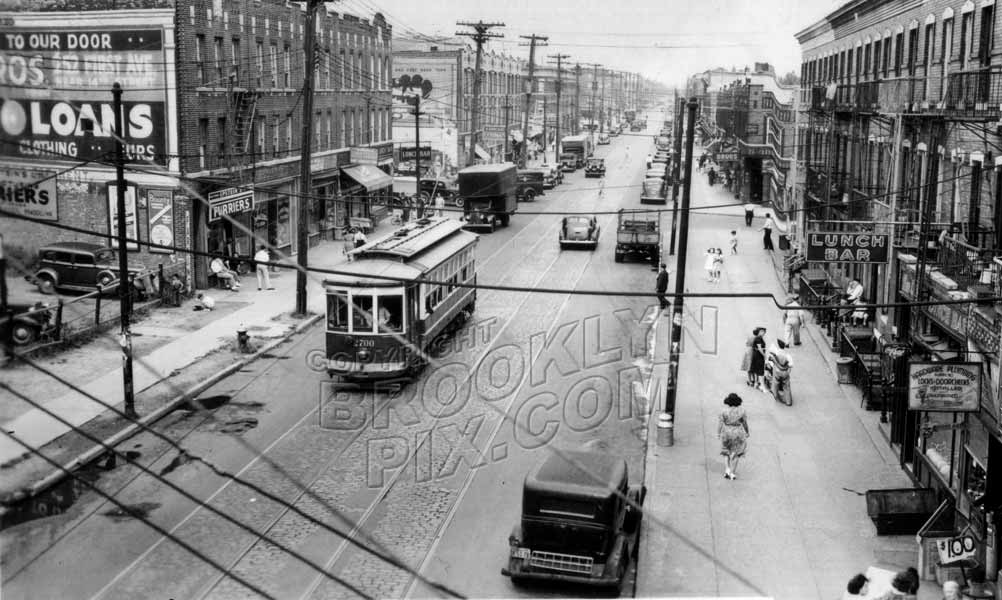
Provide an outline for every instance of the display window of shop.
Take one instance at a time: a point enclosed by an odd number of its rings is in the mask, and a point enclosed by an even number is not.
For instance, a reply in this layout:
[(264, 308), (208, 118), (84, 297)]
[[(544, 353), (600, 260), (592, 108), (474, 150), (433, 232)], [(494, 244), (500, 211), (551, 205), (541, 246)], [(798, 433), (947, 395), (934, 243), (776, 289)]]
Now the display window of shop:
[(924, 457), (931, 473), (935, 475), (942, 487), (952, 491), (957, 489), (960, 478), (961, 456), (963, 445), (963, 430), (965, 415), (959, 413), (937, 412), (923, 412), (920, 424), (920, 434), (916, 441), (916, 454)]
[(239, 214), (233, 214), (224, 219), (219, 219), (209, 223), (207, 248), (209, 252), (240, 257), (250, 257), (253, 253), (254, 238), (252, 234), (253, 230), (253, 213), (248, 212)]
[(971, 515), (972, 511), (977, 512), (982, 511), (977, 505), (982, 501), (987, 489), (988, 461), (988, 433), (972, 416), (968, 429), (967, 440), (963, 447), (963, 461), (958, 500), (958, 507), (961, 513), (970, 520), (976, 521), (979, 515)]

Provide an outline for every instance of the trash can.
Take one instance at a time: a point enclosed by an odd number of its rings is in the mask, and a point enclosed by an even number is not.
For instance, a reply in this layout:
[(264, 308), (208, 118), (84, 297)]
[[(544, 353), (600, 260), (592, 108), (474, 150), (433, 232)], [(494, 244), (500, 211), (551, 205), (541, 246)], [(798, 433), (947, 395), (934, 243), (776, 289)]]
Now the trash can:
[(851, 369), (853, 358), (849, 357), (841, 357), (837, 359), (837, 378), (839, 384), (852, 384)]
[(659, 415), (657, 425), (657, 446), (669, 447), (674, 445), (674, 427), (672, 414), (667, 413), (663, 413)]

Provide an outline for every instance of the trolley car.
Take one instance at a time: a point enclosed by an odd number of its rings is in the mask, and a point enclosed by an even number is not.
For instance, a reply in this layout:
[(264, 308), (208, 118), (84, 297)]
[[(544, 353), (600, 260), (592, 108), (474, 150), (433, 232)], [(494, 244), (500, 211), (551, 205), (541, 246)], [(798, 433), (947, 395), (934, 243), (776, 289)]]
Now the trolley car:
[(377, 380), (414, 377), (426, 364), (425, 353), (439, 335), (447, 335), (462, 327), (475, 308), (476, 288), (455, 286), (456, 283), (476, 284), (475, 252), (478, 236), (462, 229), (462, 222), (446, 218), (424, 218), (349, 252), (353, 260), (337, 270), (346, 273), (326, 278), (327, 313), (326, 346), (327, 372), (331, 377), (340, 376), (348, 380)]

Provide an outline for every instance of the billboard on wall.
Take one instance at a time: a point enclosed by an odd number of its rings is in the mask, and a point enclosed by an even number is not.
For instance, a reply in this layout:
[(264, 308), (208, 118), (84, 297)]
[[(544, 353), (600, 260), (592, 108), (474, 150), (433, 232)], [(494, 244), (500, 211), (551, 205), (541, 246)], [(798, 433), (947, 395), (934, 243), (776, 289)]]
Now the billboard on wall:
[(419, 59), (395, 58), (393, 62), (393, 109), (395, 121), (414, 121), (410, 111), (414, 108), (407, 104), (407, 98), (420, 94), (420, 108), (423, 113), (422, 124), (428, 119), (454, 121), (456, 117), (456, 59), (448, 56), (440, 59)]
[(58, 221), (56, 175), (55, 171), (7, 166), (0, 166), (0, 207), (3, 211), (40, 220)]
[[(16, 23), (0, 34), (0, 85), (6, 89), (0, 101), (0, 156), (49, 162), (105, 159), (114, 155), (115, 140), (112, 136), (115, 120), (111, 89), (116, 82), (122, 86), (122, 118), (126, 160), (135, 163), (153, 161), (165, 165), (167, 157), (166, 70), (163, 30), (159, 27), (122, 29), (94, 27), (19, 28)], [(85, 119), (93, 123), (92, 132), (86, 132)]]

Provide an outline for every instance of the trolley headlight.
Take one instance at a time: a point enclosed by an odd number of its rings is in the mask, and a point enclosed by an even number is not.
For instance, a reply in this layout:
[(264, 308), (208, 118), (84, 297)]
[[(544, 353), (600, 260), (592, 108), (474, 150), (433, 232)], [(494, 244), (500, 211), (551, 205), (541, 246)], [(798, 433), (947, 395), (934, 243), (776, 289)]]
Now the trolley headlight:
[(359, 350), (356, 355), (359, 360), (364, 362), (368, 361), (371, 355), (370, 351), (366, 350)]

